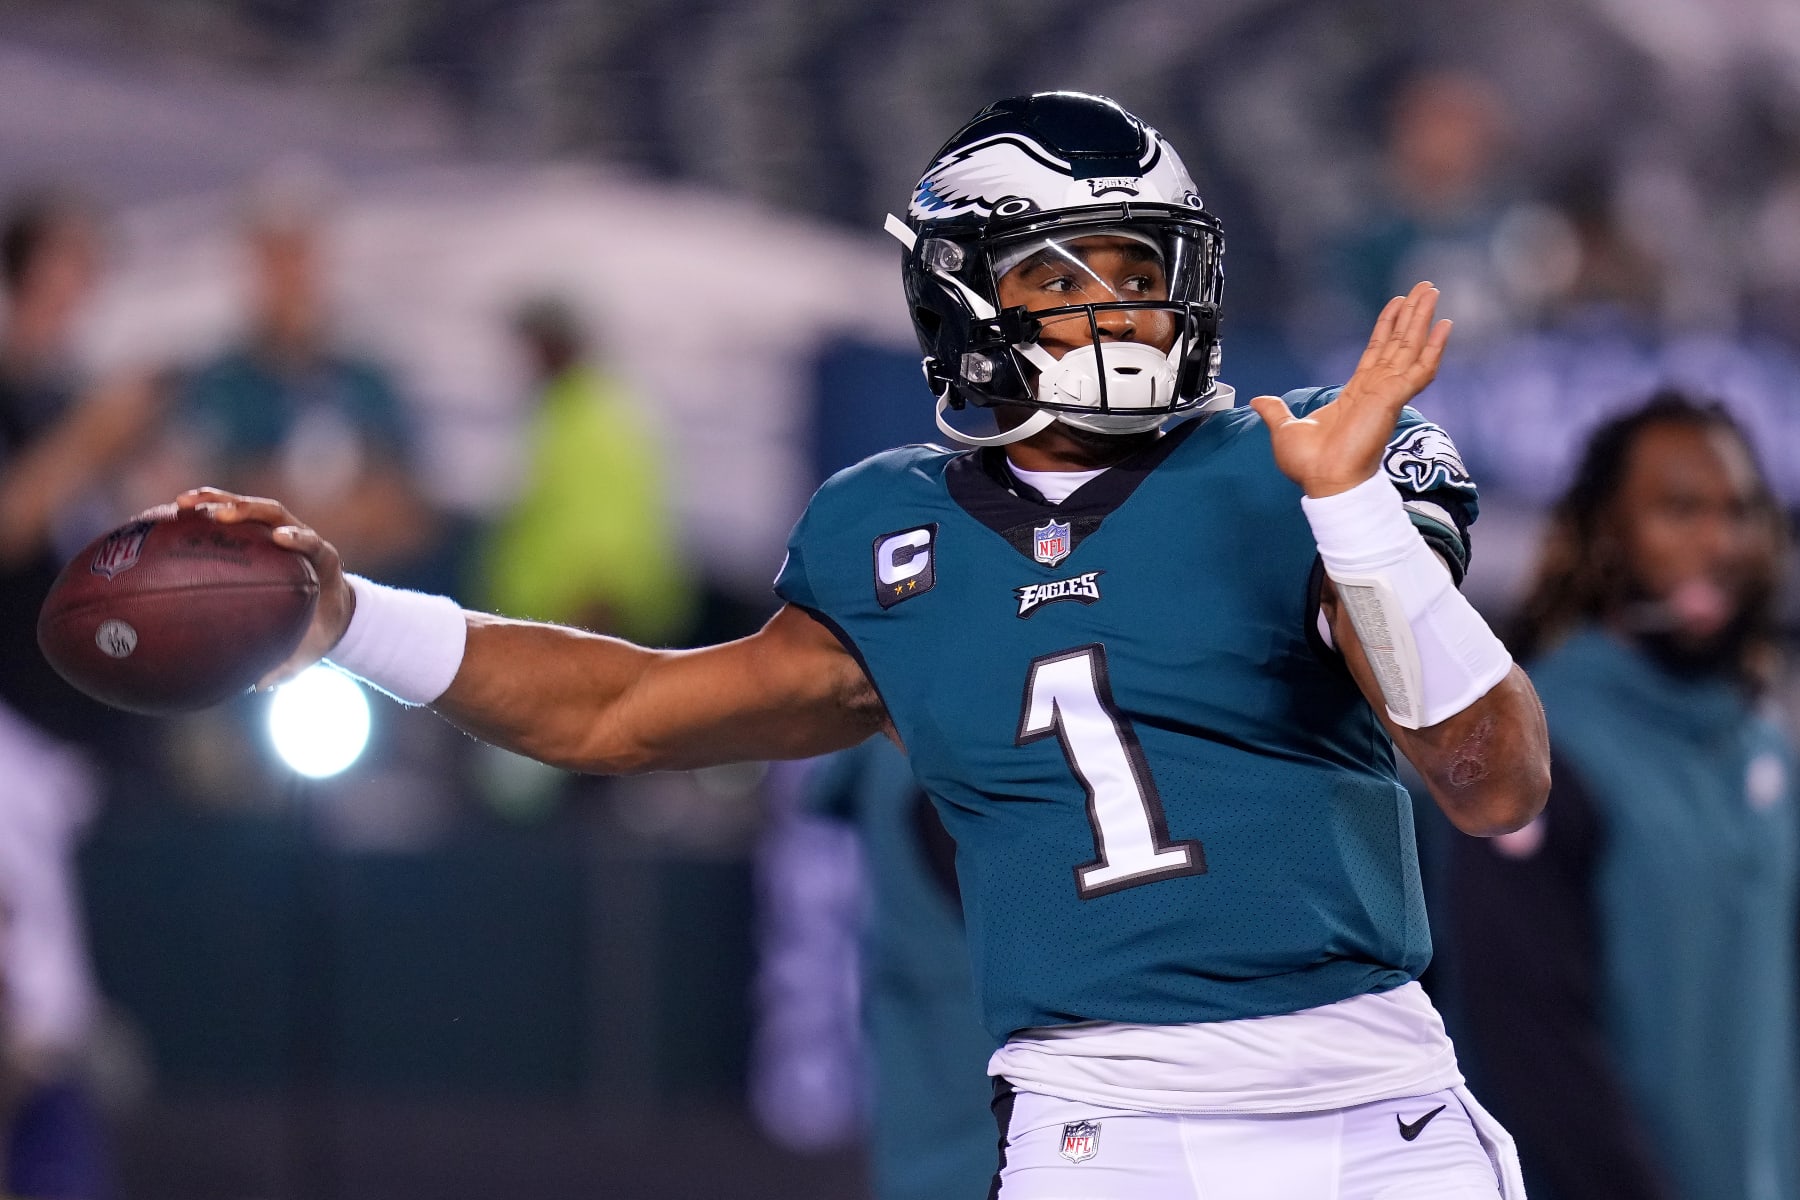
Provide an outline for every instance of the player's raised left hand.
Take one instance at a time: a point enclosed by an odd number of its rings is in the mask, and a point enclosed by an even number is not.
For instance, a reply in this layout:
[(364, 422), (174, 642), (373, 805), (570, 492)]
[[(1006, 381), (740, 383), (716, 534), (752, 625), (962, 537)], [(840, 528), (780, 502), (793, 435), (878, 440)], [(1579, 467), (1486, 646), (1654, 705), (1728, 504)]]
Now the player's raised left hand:
[(1406, 296), (1393, 298), (1384, 308), (1353, 375), (1335, 399), (1305, 417), (1296, 417), (1277, 396), (1258, 396), (1249, 403), (1269, 426), (1277, 466), (1315, 499), (1351, 489), (1374, 475), (1403, 407), (1433, 381), (1453, 324), (1448, 320), (1434, 321), (1439, 290), (1429, 282), (1420, 282)]
[(354, 609), (355, 597), (344, 575), (339, 551), (316, 531), (301, 522), (279, 502), (271, 499), (245, 496), (205, 486), (183, 493), (175, 499), (178, 508), (195, 510), (224, 524), (252, 521), (272, 526), (274, 543), (310, 559), (319, 580), (319, 594), (311, 625), (298, 647), (288, 659), (257, 683), (258, 688), (272, 687), (287, 680), (328, 653), (344, 635)]

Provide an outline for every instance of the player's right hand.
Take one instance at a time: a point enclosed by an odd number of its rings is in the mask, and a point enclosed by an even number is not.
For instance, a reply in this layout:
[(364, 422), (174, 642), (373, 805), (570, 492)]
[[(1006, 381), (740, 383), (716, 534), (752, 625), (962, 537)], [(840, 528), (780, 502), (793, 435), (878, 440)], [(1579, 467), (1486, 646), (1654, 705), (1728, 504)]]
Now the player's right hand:
[(204, 486), (183, 493), (176, 498), (178, 508), (194, 510), (224, 524), (252, 521), (272, 526), (274, 543), (306, 557), (315, 569), (320, 590), (311, 625), (294, 653), (257, 683), (259, 689), (273, 688), (322, 658), (342, 639), (354, 610), (355, 596), (344, 574), (339, 553), (334, 546), (273, 499), (246, 496)]
[(1249, 402), (1268, 426), (1277, 466), (1311, 497), (1324, 497), (1353, 488), (1374, 476), (1404, 406), (1426, 388), (1435, 376), (1452, 328), (1449, 320), (1435, 321), (1438, 288), (1428, 282), (1420, 282), (1405, 297), (1394, 297), (1383, 310), (1355, 371), (1333, 400), (1304, 417), (1295, 417), (1277, 396), (1259, 396)]

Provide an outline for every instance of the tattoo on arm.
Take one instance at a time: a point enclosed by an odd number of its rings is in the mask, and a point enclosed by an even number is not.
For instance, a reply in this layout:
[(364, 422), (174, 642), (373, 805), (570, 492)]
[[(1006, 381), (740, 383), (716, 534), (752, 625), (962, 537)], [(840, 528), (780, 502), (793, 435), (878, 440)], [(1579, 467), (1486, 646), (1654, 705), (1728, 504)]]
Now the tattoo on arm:
[(1445, 778), (1452, 787), (1460, 789), (1469, 787), (1488, 779), (1492, 770), (1491, 759), (1497, 724), (1495, 716), (1491, 713), (1481, 717), (1472, 729), (1454, 749), (1445, 767)]

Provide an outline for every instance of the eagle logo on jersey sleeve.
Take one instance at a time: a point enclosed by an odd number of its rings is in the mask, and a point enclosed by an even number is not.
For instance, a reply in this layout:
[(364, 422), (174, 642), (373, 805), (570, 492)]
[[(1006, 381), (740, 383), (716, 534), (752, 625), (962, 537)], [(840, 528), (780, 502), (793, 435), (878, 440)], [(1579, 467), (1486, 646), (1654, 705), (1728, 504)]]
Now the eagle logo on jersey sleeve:
[(1383, 460), (1383, 471), (1397, 487), (1419, 495), (1444, 487), (1473, 492), (1474, 484), (1452, 440), (1442, 428), (1429, 421), (1406, 427), (1390, 442)]

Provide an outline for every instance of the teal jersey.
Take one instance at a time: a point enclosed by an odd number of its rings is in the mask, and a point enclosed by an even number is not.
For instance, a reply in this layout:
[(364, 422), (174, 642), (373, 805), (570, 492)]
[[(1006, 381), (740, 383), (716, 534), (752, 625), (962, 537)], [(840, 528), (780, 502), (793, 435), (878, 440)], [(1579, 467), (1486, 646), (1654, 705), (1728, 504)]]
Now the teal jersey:
[[(1291, 1012), (1397, 986), (1418, 976), (1430, 955), (1409, 798), (1396, 778), (1391, 744), (1342, 662), (1320, 640), (1315, 626), (1321, 572), (1297, 487), (1275, 467), (1265, 425), (1243, 408), (1182, 425), (1054, 506), (1013, 481), (1000, 454), (914, 446), (878, 455), (833, 477), (819, 490), (794, 532), (776, 590), (830, 626), (866, 669), (953, 839), (978, 1000), (990, 1034), (1078, 1022), (1189, 1023)], [(1447, 437), (1409, 409), (1385, 460), (1423, 527), (1458, 568), (1475, 495)], [(1287, 397), (1299, 413), (1327, 402), (1333, 391), (1316, 388)]]

